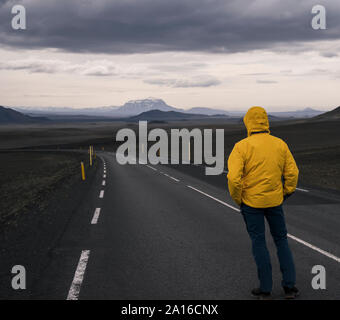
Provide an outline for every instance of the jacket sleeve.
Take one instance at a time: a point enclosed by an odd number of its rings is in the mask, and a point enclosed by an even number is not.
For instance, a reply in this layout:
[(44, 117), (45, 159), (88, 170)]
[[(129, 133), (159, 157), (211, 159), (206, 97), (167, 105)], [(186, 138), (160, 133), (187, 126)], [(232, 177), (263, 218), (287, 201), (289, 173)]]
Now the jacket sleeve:
[(290, 151), (287, 145), (285, 144), (286, 151), (285, 154), (285, 161), (283, 173), (284, 181), (284, 196), (292, 194), (295, 190), (297, 185), (299, 172), (295, 161), (293, 156)]
[(239, 205), (241, 205), (242, 199), (242, 178), (244, 166), (244, 162), (243, 157), (239, 149), (239, 147), (236, 143), (229, 157), (228, 162), (228, 184), (229, 192), (233, 200)]

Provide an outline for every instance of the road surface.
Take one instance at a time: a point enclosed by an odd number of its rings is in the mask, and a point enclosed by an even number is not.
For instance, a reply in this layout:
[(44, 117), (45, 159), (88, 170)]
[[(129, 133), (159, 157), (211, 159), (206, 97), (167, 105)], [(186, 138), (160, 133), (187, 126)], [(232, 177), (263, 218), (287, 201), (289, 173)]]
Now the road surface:
[[(250, 290), (258, 285), (255, 266), (251, 253), (250, 243), (242, 217), (226, 191), (226, 175), (205, 177), (203, 167), (191, 165), (119, 165), (113, 153), (103, 152), (98, 154), (102, 161), (95, 181), (91, 187), (91, 195), (85, 198), (74, 213), (50, 256), (49, 262), (35, 287), (31, 298), (40, 299), (229, 299), (251, 299)], [(302, 188), (284, 204), (289, 235), (289, 241), (296, 263), (298, 286), (302, 292), (301, 299), (340, 299), (340, 195)], [(268, 235), (267, 242), (272, 256), (274, 285), (273, 294), (274, 299), (282, 299), (281, 279), (272, 239)], [(314, 290), (311, 285), (313, 276), (311, 272), (314, 265), (323, 265), (326, 270), (327, 290)]]

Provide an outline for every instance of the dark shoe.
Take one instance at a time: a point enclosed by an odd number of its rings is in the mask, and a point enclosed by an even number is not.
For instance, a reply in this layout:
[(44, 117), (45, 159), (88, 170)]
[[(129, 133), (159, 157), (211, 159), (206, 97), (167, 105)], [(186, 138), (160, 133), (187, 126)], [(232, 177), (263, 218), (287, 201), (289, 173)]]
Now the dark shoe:
[(297, 298), (300, 294), (299, 290), (295, 287), (290, 288), (286, 287), (283, 287), (285, 294), (285, 299), (293, 299)]
[(260, 300), (271, 300), (271, 293), (269, 292), (264, 292), (259, 288), (255, 288), (257, 289), (253, 289), (251, 292), (252, 295)]

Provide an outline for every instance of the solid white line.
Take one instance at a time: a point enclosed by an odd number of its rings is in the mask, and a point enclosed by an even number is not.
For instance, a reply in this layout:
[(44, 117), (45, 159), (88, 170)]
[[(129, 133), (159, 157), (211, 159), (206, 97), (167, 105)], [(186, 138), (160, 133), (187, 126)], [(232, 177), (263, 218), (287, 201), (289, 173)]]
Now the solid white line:
[(105, 186), (106, 185), (106, 181), (104, 179), (102, 182), (102, 186)]
[(68, 293), (67, 300), (78, 300), (80, 291), (87, 265), (90, 253), (90, 250), (83, 250), (81, 254), (78, 264), (70, 289)]
[(167, 174), (164, 174), (165, 176), (177, 182), (181, 181)]
[(94, 214), (93, 218), (91, 222), (91, 224), (97, 224), (101, 209), (102, 208), (96, 208)]
[[(328, 252), (309, 243), (290, 234), (287, 234), (288, 237), (297, 242), (304, 245), (309, 248), (331, 259), (336, 261), (336, 262), (340, 263), (340, 258)], [(201, 191), (193, 187), (188, 185), (188, 187), (212, 199), (236, 211), (240, 212), (240, 210), (220, 200)]]
[(101, 190), (100, 193), (99, 198), (103, 198), (104, 196), (104, 190)]
[(155, 171), (159, 171), (157, 169), (152, 167), (148, 165), (146, 165), (147, 167)]
[(335, 260), (336, 262), (340, 263), (340, 258), (338, 257), (313, 245), (298, 238), (290, 234), (287, 235), (287, 236), (292, 239), (310, 248), (311, 249), (316, 251), (326, 256), (331, 259)]
[(296, 188), (296, 190), (304, 192), (309, 192), (309, 190), (304, 189), (300, 188)]
[(238, 212), (240, 212), (240, 209), (239, 209), (224, 202), (208, 194), (193, 187), (189, 185), (186, 186), (188, 187), (214, 200), (225, 206), (226, 206)]

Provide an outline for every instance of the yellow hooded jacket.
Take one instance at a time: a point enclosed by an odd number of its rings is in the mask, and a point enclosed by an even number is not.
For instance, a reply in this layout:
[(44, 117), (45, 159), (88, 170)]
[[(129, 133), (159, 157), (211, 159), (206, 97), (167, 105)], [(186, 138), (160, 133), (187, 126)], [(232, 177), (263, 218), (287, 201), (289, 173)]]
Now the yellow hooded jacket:
[(283, 196), (292, 194), (295, 190), (297, 184), (299, 171), (292, 155), (286, 143), (282, 140), (274, 136), (270, 135), (268, 117), (266, 111), (261, 107), (252, 107), (248, 111), (243, 120), (248, 132), (248, 137), (236, 143), (228, 159), (228, 185), (230, 194), (234, 201), (239, 205), (242, 203), (255, 208), (265, 208), (277, 206), (283, 203)]

